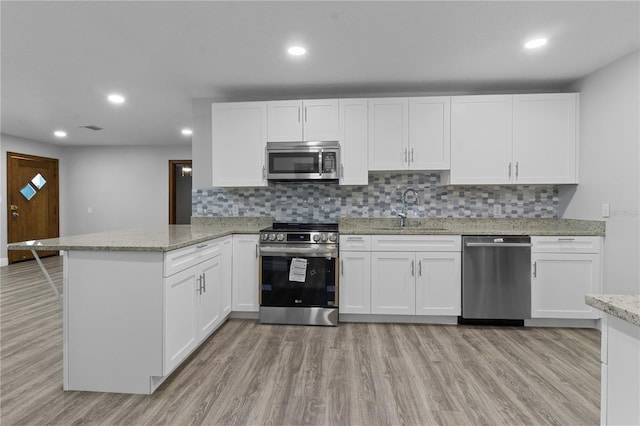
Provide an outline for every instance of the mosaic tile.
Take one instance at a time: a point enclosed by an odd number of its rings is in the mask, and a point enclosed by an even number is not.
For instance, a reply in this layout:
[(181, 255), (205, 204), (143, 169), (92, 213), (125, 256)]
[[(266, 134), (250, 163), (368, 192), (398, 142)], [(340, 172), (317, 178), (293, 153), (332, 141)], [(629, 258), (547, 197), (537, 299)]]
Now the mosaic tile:
[[(272, 217), (277, 221), (296, 221), (300, 222), (323, 221), (336, 221), (341, 217), (394, 217), (401, 208), (401, 195), (406, 188), (413, 188), (419, 193), (419, 199), (407, 203), (407, 211), (410, 217), (487, 218), (495, 217), (558, 218), (559, 214), (558, 188), (552, 185), (484, 186), (439, 186), (440, 175), (427, 173), (396, 173), (370, 173), (368, 186), (341, 186), (335, 183), (297, 182), (274, 182), (263, 188), (215, 188), (193, 189), (192, 194), (192, 215), (197, 216), (266, 216)], [(498, 216), (493, 215), (495, 205), (501, 205), (502, 214)], [(237, 213), (233, 212), (237, 205)]]

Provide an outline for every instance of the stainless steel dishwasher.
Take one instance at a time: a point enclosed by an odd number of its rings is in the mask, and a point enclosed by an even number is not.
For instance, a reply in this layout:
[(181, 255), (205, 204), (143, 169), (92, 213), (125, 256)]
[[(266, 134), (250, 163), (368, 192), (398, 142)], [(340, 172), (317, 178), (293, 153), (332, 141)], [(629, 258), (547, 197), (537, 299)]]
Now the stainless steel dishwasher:
[(531, 317), (531, 242), (529, 236), (463, 236), (462, 291), (462, 313), (459, 323), (467, 324), (524, 325), (524, 320)]

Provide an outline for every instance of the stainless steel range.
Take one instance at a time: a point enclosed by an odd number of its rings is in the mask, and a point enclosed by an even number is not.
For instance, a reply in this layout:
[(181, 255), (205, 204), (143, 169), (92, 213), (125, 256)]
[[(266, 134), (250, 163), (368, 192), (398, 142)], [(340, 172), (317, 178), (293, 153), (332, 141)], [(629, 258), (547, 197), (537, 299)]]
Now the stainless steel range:
[(337, 326), (338, 322), (338, 245), (338, 223), (274, 223), (272, 227), (260, 231), (260, 297), (259, 322), (264, 323)]

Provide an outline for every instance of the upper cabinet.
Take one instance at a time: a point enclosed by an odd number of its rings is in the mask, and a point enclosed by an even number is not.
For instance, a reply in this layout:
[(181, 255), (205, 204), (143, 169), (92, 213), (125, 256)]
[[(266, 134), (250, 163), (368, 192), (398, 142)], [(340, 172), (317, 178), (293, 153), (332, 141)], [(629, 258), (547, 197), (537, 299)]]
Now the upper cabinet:
[(578, 95), (574, 93), (557, 94), (498, 95), (453, 97), (451, 109), (451, 161), (450, 184), (562, 184), (577, 183), (577, 149)]
[(340, 184), (345, 185), (368, 185), (368, 160), (367, 156), (368, 144), (368, 104), (367, 99), (339, 99), (339, 125), (341, 165)]
[(236, 103), (217, 103), (212, 105), (212, 143), (213, 187), (221, 187), (266, 186), (264, 165), (267, 136), (267, 102), (238, 102)]
[(381, 98), (369, 100), (369, 170), (444, 170), (449, 169), (450, 161), (450, 97), (416, 97), (414, 98)]
[(513, 141), (514, 183), (531, 184), (566, 184), (577, 183), (577, 121), (578, 94), (572, 93), (560, 93), (562, 94), (515, 95), (513, 99)]
[(327, 100), (301, 100), (271, 101), (267, 102), (268, 114), (268, 142), (288, 142), (321, 140), (326, 141), (339, 139), (338, 110), (338, 99), (329, 99)]

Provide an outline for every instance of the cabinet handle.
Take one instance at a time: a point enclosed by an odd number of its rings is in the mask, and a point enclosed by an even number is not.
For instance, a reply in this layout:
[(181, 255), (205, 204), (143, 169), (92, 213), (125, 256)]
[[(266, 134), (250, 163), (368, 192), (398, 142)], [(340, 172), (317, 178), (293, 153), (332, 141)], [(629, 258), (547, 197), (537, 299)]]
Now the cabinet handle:
[(207, 292), (206, 291), (206, 276), (203, 272), (202, 277), (203, 293)]
[(404, 162), (408, 162), (408, 151), (405, 147), (404, 152)]
[(205, 248), (209, 245), (207, 244), (199, 244), (201, 245), (197, 245), (197, 249), (200, 249)]
[(421, 278), (422, 274), (422, 271), (421, 262), (422, 264), (421, 259), (418, 263), (418, 274)]
[(536, 278), (537, 276), (537, 261), (533, 263), (533, 277)]
[(508, 169), (508, 177), (510, 180), (512, 173), (512, 162), (509, 162)]
[(515, 167), (515, 178), (518, 179), (519, 171), (519, 162), (516, 162)]
[(344, 264), (342, 259), (340, 262), (341, 276), (344, 276)]
[(255, 247), (255, 255), (257, 259), (259, 257), (259, 253), (258, 244), (256, 244)]
[(344, 164), (341, 164), (341, 168), (340, 177), (344, 177)]
[(202, 287), (201, 280), (201, 276), (199, 276), (196, 280), (197, 285), (196, 292), (198, 295), (202, 294)]
[(411, 148), (411, 161), (413, 164), (414, 160), (414, 150), (415, 149)]
[(411, 264), (411, 276), (415, 276), (414, 267), (414, 262), (412, 259)]
[(575, 241), (575, 238), (558, 238), (558, 241)]
[(302, 108), (298, 107), (298, 122), (302, 121), (301, 120), (301, 109)]
[(308, 120), (307, 119), (307, 108), (305, 105), (304, 110), (304, 118), (305, 124)]
[(355, 237), (347, 237), (347, 240), (350, 241), (361, 241), (365, 238), (361, 237), (357, 237), (353, 236)]

